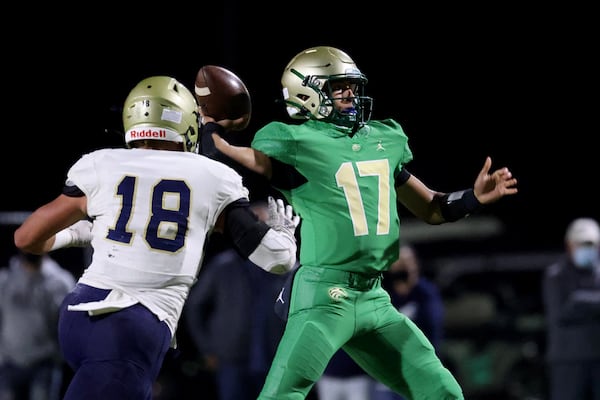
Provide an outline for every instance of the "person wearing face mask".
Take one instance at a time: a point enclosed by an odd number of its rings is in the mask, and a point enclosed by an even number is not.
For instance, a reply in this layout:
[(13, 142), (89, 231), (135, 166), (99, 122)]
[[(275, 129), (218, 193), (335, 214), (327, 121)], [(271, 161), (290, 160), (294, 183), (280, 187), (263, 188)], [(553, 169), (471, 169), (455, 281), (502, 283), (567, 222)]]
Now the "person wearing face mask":
[(577, 218), (570, 223), (566, 231), (565, 240), (565, 256), (546, 269), (543, 284), (543, 296), (547, 328), (547, 344), (546, 357), (548, 364), (549, 400), (600, 400), (600, 227), (597, 221), (591, 218)]

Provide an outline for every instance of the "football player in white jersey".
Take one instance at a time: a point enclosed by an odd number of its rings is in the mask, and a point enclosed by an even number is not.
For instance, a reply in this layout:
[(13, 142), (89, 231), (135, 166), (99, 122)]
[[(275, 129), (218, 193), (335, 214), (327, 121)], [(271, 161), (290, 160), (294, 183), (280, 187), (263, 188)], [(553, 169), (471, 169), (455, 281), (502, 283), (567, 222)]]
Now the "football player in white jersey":
[(248, 189), (243, 185), (241, 176), (228, 166), (196, 153), (199, 128), (198, 110), (195, 98), (180, 82), (168, 76), (155, 76), (143, 80), (131, 90), (125, 102), (123, 113), (126, 148), (97, 150), (82, 156), (69, 170), (62, 194), (33, 212), (14, 233), (15, 244), (22, 251), (40, 253), (64, 247), (85, 245), (91, 241), (93, 252), (91, 264), (85, 269), (74, 290), (66, 297), (62, 307), (58, 329), (61, 349), (66, 360), (75, 372), (63, 399), (130, 399), (151, 400), (153, 383), (157, 377), (168, 349), (176, 346), (175, 334), (185, 300), (201, 266), (207, 239), (213, 231), (223, 232), (243, 255), (265, 270), (281, 274), (294, 266), (297, 247), (294, 234), (300, 219), (282, 201), (269, 199), (270, 213), (266, 225), (249, 208)]

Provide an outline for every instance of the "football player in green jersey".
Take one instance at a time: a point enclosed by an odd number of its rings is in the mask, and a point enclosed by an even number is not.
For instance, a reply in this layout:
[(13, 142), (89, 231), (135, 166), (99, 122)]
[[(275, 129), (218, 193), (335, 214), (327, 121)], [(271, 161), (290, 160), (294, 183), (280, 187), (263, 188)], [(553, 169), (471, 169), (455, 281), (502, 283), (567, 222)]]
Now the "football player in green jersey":
[(272, 121), (257, 131), (250, 147), (232, 146), (218, 134), (224, 131), (224, 124), (205, 115), (203, 130), (206, 151), (215, 150), (270, 179), (272, 186), (282, 192), (302, 219), (300, 230), (300, 266), (275, 303), (284, 307), (288, 323), (258, 400), (304, 399), (323, 372), (333, 354), (341, 347), (371, 376), (409, 399), (463, 399), (462, 389), (457, 381), (436, 355), (433, 346), (413, 322), (394, 308), (387, 293), (381, 286), (381, 274), (398, 256), (400, 231), (397, 201), (416, 216), (432, 225), (459, 220), (482, 206), (517, 192), (517, 182), (507, 167), (490, 172), (492, 161), (488, 156), (472, 188), (450, 193), (435, 192), (406, 170), (405, 165), (413, 158), (403, 128), (393, 119), (370, 121), (372, 100), (363, 94), (366, 79), (349, 55), (337, 48), (321, 46), (302, 51), (288, 63), (282, 77), (283, 95), (289, 116), (305, 122), (292, 124)]

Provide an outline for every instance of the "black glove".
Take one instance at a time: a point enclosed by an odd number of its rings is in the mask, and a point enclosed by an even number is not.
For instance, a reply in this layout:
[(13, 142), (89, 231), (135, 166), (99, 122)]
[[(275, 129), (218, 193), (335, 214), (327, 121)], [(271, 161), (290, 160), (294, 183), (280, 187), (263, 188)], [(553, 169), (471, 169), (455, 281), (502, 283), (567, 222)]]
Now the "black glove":
[(215, 147), (214, 141), (212, 137), (212, 133), (216, 133), (222, 136), (225, 132), (225, 129), (220, 125), (215, 122), (209, 122), (200, 126), (200, 142), (199, 153), (208, 157), (212, 159), (215, 159), (220, 161), (223, 156), (221, 152)]

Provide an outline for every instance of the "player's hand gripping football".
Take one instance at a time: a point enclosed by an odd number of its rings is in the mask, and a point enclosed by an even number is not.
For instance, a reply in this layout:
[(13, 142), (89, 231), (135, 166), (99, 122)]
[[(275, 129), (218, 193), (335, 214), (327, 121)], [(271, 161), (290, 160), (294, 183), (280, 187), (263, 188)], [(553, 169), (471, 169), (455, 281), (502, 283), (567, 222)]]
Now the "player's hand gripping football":
[(280, 232), (285, 232), (293, 237), (294, 237), (295, 231), (300, 222), (300, 218), (298, 215), (294, 215), (292, 205), (285, 205), (282, 199), (275, 199), (269, 195), (268, 200), (268, 217), (266, 223), (268, 225), (273, 229)]
[(489, 171), (493, 162), (490, 157), (487, 157), (483, 166), (474, 184), (474, 193), (480, 203), (485, 204), (492, 203), (507, 195), (517, 194), (518, 190), (516, 187), (517, 183), (517, 179), (513, 177), (509, 169), (505, 167), (496, 170), (490, 174)]

